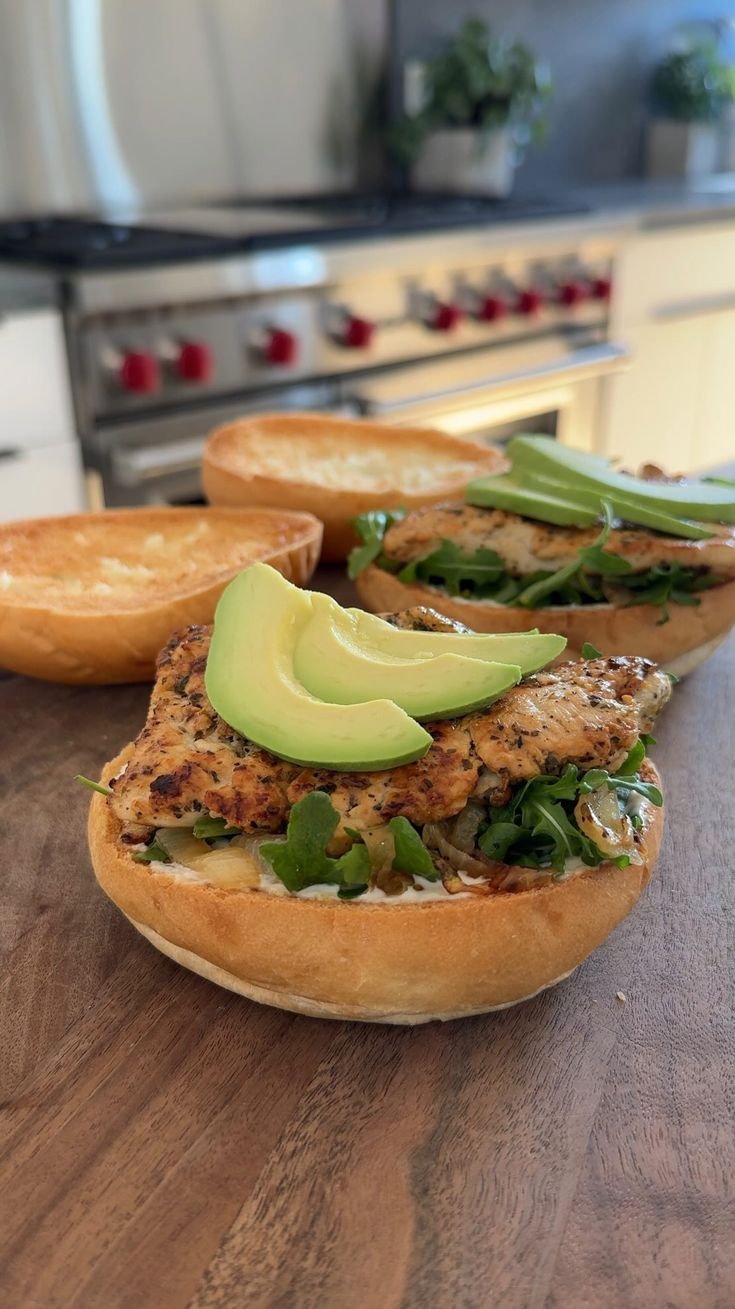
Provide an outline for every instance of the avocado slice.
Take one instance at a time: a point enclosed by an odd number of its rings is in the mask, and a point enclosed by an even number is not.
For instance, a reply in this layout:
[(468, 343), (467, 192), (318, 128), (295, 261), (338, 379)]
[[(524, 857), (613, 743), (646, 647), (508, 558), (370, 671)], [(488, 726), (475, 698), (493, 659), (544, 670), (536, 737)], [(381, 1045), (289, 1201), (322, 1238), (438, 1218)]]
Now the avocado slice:
[(487, 705), (520, 680), (522, 671), (518, 665), (476, 659), (454, 652), (434, 654), (416, 652), (413, 656), (401, 657), (362, 645), (355, 622), (347, 612), (327, 596), (313, 594), (313, 614), (299, 633), (294, 652), (294, 672), (304, 687), (319, 698), (343, 705), (352, 705), (368, 699), (390, 698), (415, 719), (433, 719), (456, 716)]
[(601, 463), (600, 458), (561, 445), (553, 439), (545, 436), (524, 435), (513, 437), (507, 450), (516, 477), (522, 480), (527, 472), (545, 473), (561, 481), (571, 495), (575, 487), (592, 488), (605, 494), (614, 491), (642, 506), (658, 509), (671, 514), (691, 517), (708, 522), (715, 521), (735, 523), (735, 487), (726, 487), (716, 483), (694, 480), (680, 484), (665, 484), (649, 482), (617, 472), (608, 464)]
[(454, 652), (476, 659), (519, 665), (522, 677), (537, 671), (561, 654), (566, 645), (566, 638), (552, 634), (539, 633), (538, 629), (522, 633), (491, 633), (487, 634), (406, 630), (398, 628), (375, 615), (355, 608), (344, 611), (354, 620), (358, 640), (361, 645), (400, 658), (410, 658)]
[(601, 515), (601, 503), (603, 499), (609, 503), (614, 514), (625, 521), (670, 535), (694, 540), (710, 538), (715, 534), (703, 524), (694, 522), (685, 518), (676, 517), (654, 506), (643, 506), (614, 490), (603, 492), (588, 487), (576, 486), (572, 488), (562, 482), (543, 473), (523, 469), (520, 473), (522, 483), (534, 490), (549, 494), (566, 496), (591, 509), (596, 508)]
[(566, 526), (588, 527), (595, 524), (599, 516), (599, 512), (586, 508), (569, 496), (532, 489), (515, 478), (507, 475), (484, 477), (470, 482), (466, 490), (465, 498), (468, 503), (478, 506), (504, 509), (545, 522)]
[(258, 745), (289, 761), (339, 770), (381, 770), (422, 758), (431, 746), (431, 735), (388, 698), (349, 705), (326, 703), (309, 694), (294, 677), (293, 654), (297, 636), (312, 614), (312, 596), (289, 583), (270, 566), (258, 562), (237, 576), (227, 587), (218, 602), (205, 675), (206, 692), (215, 710), (230, 726)]

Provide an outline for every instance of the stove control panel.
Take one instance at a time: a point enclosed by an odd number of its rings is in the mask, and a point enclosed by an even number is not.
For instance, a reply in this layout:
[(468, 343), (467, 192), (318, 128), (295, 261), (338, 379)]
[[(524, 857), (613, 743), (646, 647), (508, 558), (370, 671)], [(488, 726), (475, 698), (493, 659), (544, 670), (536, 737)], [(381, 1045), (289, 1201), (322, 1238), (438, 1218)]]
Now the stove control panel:
[(613, 247), (610, 236), (592, 234), (572, 245), (545, 246), (508, 252), (478, 237), (475, 244), (445, 241), (443, 257), (410, 259), (411, 242), (406, 243), (406, 260), (397, 249), (386, 259), (378, 242), (349, 251), (342, 247), (315, 282), (290, 289), (266, 290), (243, 278), (240, 292), (225, 276), (206, 293), (163, 297), (159, 306), (91, 313), (80, 324), (83, 401), (87, 412), (98, 419), (180, 406), (195, 398), (234, 396), (283, 385), (498, 345), (577, 328), (589, 328), (604, 337), (613, 287)]

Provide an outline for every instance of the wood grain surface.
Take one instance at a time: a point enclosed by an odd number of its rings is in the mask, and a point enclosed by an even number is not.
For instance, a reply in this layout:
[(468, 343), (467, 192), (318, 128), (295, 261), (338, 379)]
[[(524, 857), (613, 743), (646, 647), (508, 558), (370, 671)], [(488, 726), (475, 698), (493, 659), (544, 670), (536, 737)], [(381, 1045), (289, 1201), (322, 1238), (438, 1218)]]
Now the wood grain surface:
[(0, 681), (0, 893), (2, 1144), (0, 1171), (0, 1303), (10, 1309), (556, 1309), (731, 1309), (735, 1304), (735, 1149), (733, 1051), (735, 644), (732, 640), (676, 691), (653, 749), (667, 787), (668, 829), (656, 877), (636, 912), (568, 982), (518, 1008), (479, 1019), (407, 1029), (316, 1021), (258, 1007), (187, 973), (155, 952), (101, 894), (92, 877), (83, 830), (88, 797), (70, 780), (77, 771), (93, 775), (143, 723), (147, 687), (70, 689), (13, 678)]

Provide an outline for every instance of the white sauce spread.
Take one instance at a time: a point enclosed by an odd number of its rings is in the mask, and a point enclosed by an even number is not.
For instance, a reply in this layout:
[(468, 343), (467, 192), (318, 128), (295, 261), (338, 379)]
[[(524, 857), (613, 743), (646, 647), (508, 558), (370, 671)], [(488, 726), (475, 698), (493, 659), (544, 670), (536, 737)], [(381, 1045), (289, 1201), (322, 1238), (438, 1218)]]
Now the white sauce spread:
[[(468, 898), (469, 893), (449, 894), (440, 881), (432, 882), (418, 876), (414, 878), (415, 886), (396, 896), (389, 896), (378, 887), (372, 887), (354, 900), (343, 900), (344, 904), (379, 903), (389, 905), (445, 900), (450, 901)], [(290, 892), (274, 874), (261, 870), (259, 888), (245, 888), (279, 896), (291, 896), (304, 899), (337, 899), (339, 887), (335, 884), (319, 884), (305, 888), (298, 892)], [(207, 885), (207, 880), (183, 864), (151, 861), (149, 865), (152, 871), (170, 876), (182, 881), (203, 885)], [(131, 849), (145, 849), (143, 845)]]

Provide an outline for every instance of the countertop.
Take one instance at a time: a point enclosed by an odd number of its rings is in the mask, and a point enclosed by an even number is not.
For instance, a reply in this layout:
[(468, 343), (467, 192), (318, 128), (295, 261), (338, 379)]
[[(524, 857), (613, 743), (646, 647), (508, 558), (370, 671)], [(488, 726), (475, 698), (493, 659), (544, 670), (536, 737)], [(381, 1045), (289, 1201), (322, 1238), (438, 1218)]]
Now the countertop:
[(257, 1006), (182, 970), (152, 949), (95, 886), (85, 845), (86, 794), (71, 781), (77, 771), (93, 775), (142, 726), (148, 687), (66, 688), (10, 677), (0, 683), (2, 831), (2, 1120), (0, 1299), (19, 1309), (480, 1309), (692, 1309), (729, 1309), (734, 1304), (732, 1026), (733, 820), (735, 645), (733, 639), (674, 693), (653, 752), (665, 778), (668, 818), (661, 862), (638, 909), (572, 978), (523, 1006), (486, 1017), (406, 1029), (312, 1020)]
[(727, 173), (688, 182), (679, 180), (663, 181), (637, 179), (611, 184), (570, 189), (570, 197), (587, 206), (590, 218), (621, 224), (629, 231), (695, 226), (705, 223), (735, 221), (735, 174)]

